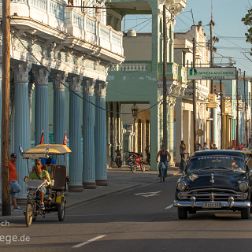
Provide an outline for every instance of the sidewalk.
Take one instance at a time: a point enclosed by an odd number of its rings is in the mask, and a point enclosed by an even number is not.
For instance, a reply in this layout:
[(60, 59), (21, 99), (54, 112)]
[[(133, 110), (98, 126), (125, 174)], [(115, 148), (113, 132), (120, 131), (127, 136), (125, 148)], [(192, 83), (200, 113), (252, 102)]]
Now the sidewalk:
[[(131, 172), (128, 167), (124, 166), (121, 168), (110, 168), (106, 171), (108, 171), (108, 186), (99, 186), (95, 189), (85, 189), (81, 192), (68, 192), (70, 191), (65, 192), (66, 200), (66, 207), (68, 208), (85, 202), (103, 197), (110, 194), (126, 190), (143, 185), (157, 181), (159, 181), (158, 175), (158, 171), (151, 171), (147, 168), (146, 172), (138, 171), (134, 173)], [(174, 176), (178, 175), (178, 168), (172, 166), (168, 171), (168, 176)], [(23, 215), (23, 211), (14, 211), (11, 216), (18, 216)], [(26, 207), (22, 204), (21, 207), (23, 209)], [(0, 207), (0, 217), (2, 214), (0, 205)]]

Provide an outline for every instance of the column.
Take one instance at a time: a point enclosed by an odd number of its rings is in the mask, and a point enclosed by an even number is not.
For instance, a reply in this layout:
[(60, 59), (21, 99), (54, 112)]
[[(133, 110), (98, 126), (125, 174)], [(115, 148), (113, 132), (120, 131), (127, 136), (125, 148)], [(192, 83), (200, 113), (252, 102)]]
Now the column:
[[(218, 132), (216, 131), (220, 130), (218, 128), (218, 123), (217, 114), (218, 116), (217, 111), (217, 109), (213, 109), (213, 125), (214, 129), (213, 132), (214, 134), (213, 139), (213, 143), (217, 144), (218, 142)], [(209, 147), (210, 149), (210, 146)]]
[(86, 79), (84, 85), (83, 96), (84, 94), (83, 107), (83, 184), (84, 188), (91, 189), (96, 188), (95, 175), (95, 151), (94, 140), (95, 112), (95, 108), (94, 81), (91, 79)]
[(65, 88), (64, 84), (65, 80), (65, 74), (62, 72), (55, 72), (53, 73), (54, 93), (54, 139), (55, 143), (57, 143), (62, 144), (63, 142), (64, 135), (66, 131), (66, 103), (65, 105), (66, 99)]
[[(147, 157), (146, 153), (145, 149), (146, 151), (146, 144), (147, 146), (146, 141), (146, 121), (144, 121), (142, 123), (142, 148), (143, 160), (146, 161)], [(144, 119), (146, 120), (146, 118)]]
[(151, 158), (150, 156), (151, 164), (150, 169), (152, 170), (156, 170), (157, 168), (156, 158), (160, 145), (160, 138), (159, 140), (160, 132), (158, 127), (159, 113), (159, 107), (154, 105), (156, 104), (156, 100), (150, 103), (150, 107), (152, 107), (151, 112), (150, 131), (151, 129), (150, 136), (150, 152)]
[[(66, 100), (65, 87), (64, 83), (65, 81), (65, 77), (66, 77), (64, 72), (56, 71), (52, 72), (52, 76), (54, 87), (54, 103), (53, 124), (54, 142), (57, 144), (62, 144), (63, 142), (64, 135), (66, 132)], [(66, 165), (66, 161), (64, 156), (58, 156), (57, 159), (57, 163), (62, 165)], [(66, 173), (69, 174), (69, 172)]]
[(106, 92), (107, 86), (105, 82), (101, 82), (97, 81), (95, 86), (96, 100), (95, 126), (95, 171), (96, 185), (102, 186), (106, 186), (107, 184), (106, 153), (106, 138), (107, 140), (106, 133)]
[[(183, 137), (183, 107), (182, 98), (180, 97), (178, 97), (177, 100), (175, 107), (176, 119), (176, 135), (175, 139), (176, 143), (176, 162), (176, 166), (178, 166), (180, 162), (180, 150), (179, 145), (180, 147), (180, 141), (183, 140), (185, 141)], [(187, 143), (186, 146), (188, 147)]]
[(31, 70), (31, 66), (26, 63), (16, 62), (14, 65), (14, 79), (15, 87), (14, 108), (15, 112), (14, 119), (14, 150), (17, 155), (16, 168), (17, 168), (18, 180), (21, 187), (21, 191), (19, 194), (19, 198), (25, 198), (27, 193), (26, 188), (24, 181), (24, 177), (28, 175), (28, 165), (27, 161), (23, 159), (20, 153), (19, 148), (20, 146), (25, 150), (30, 147), (30, 119), (29, 100), (28, 93), (29, 71)]
[(109, 132), (109, 157), (110, 161), (109, 163), (110, 167), (113, 167), (114, 153), (115, 149), (114, 151), (114, 126), (113, 122), (114, 118), (113, 113), (113, 102), (109, 102), (108, 106), (109, 110), (108, 117), (109, 115), (109, 121), (108, 119), (109, 125), (108, 124)]
[(82, 181), (83, 173), (83, 162), (82, 139), (82, 98), (81, 100), (82, 92), (82, 88), (81, 84), (83, 78), (79, 76), (70, 76), (70, 94), (69, 125), (69, 145), (72, 152), (70, 155), (70, 165), (71, 169), (69, 169), (69, 174), (70, 180), (69, 191), (82, 191), (83, 189)]
[(35, 81), (36, 88), (35, 86), (35, 144), (39, 144), (40, 140), (41, 132), (44, 131), (44, 142), (47, 143), (49, 142), (49, 124), (48, 103), (48, 79), (49, 73), (47, 69), (44, 67), (36, 66), (32, 69)]
[[(0, 100), (1, 98), (0, 103), (0, 121), (1, 123), (2, 116), (2, 64), (0, 64)], [(2, 202), (2, 183), (0, 186), (0, 202)], [(0, 127), (0, 140), (2, 144), (2, 127)], [(1, 153), (1, 146), (0, 149), (0, 160), (2, 160)], [(0, 174), (2, 174), (2, 169), (1, 171), (2, 164), (0, 167)], [(0, 126), (1, 125), (3, 124), (0, 124)]]
[(176, 100), (174, 99), (176, 98), (169, 98), (168, 115), (168, 149), (170, 153), (171, 157), (170, 165), (174, 165), (174, 108)]

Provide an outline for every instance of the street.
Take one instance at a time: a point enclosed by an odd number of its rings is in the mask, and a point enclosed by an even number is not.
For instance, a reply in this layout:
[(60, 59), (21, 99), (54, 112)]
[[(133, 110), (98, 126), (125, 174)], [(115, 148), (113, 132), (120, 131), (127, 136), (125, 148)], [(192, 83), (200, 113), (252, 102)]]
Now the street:
[[(137, 186), (127, 189), (69, 207), (66, 213), (66, 220), (60, 224), (55, 213), (46, 215), (45, 219), (39, 218), (28, 229), (25, 225), (24, 216), (18, 216), (9, 219), (1, 216), (0, 251), (88, 251), (92, 252), (107, 251), (111, 252), (116, 251), (124, 252), (129, 251), (218, 251), (236, 251), (240, 249), (244, 251), (251, 251), (252, 241), (252, 220), (240, 220), (240, 213), (197, 213), (197, 215), (189, 215), (189, 219), (184, 221), (178, 220), (176, 208), (172, 207), (177, 176), (168, 177), (165, 183), (160, 183), (155, 174), (147, 175), (133, 174), (135, 180), (142, 182)], [(13, 237), (22, 240), (18, 242), (14, 241)]]

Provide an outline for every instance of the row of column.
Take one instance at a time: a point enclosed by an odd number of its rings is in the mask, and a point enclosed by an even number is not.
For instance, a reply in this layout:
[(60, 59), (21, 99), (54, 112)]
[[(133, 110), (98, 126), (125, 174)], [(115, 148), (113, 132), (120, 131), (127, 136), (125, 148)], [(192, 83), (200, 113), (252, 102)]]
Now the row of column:
[[(70, 190), (76, 191), (80, 191), (84, 188), (96, 188), (97, 185), (107, 185), (106, 160), (106, 83), (76, 75), (67, 75), (63, 72), (55, 71), (49, 71), (45, 68), (40, 66), (33, 66), (23, 62), (15, 62), (14, 69), (15, 95), (14, 105), (15, 109), (14, 120), (14, 151), (18, 154), (17, 163), (17, 171), (19, 175), (19, 181), (22, 187), (21, 197), (25, 196), (26, 192), (25, 186), (23, 179), (27, 174), (28, 170), (26, 161), (22, 158), (19, 150), (21, 145), (24, 150), (30, 147), (31, 134), (30, 117), (29, 88), (30, 70), (35, 84), (35, 144), (39, 143), (42, 130), (44, 133), (44, 142), (49, 144), (49, 112), (48, 85), (48, 80), (50, 77), (54, 85), (54, 102), (53, 111), (54, 139), (55, 143), (62, 143), (64, 135), (66, 132), (66, 111), (67, 113), (66, 95), (64, 82), (68, 79), (70, 90), (69, 115), (69, 146), (71, 149), (69, 166)], [(59, 158), (57, 162), (62, 165), (65, 161)]]

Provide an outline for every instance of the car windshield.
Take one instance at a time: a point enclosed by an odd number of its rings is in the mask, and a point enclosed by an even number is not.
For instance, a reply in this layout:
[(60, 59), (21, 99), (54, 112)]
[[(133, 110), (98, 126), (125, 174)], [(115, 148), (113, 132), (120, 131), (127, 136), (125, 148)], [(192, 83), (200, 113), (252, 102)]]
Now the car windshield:
[(245, 162), (243, 158), (231, 156), (198, 156), (191, 159), (189, 164), (188, 165), (187, 170), (190, 171), (198, 171), (217, 170), (223, 170), (227, 169), (231, 170), (244, 172), (245, 170)]

